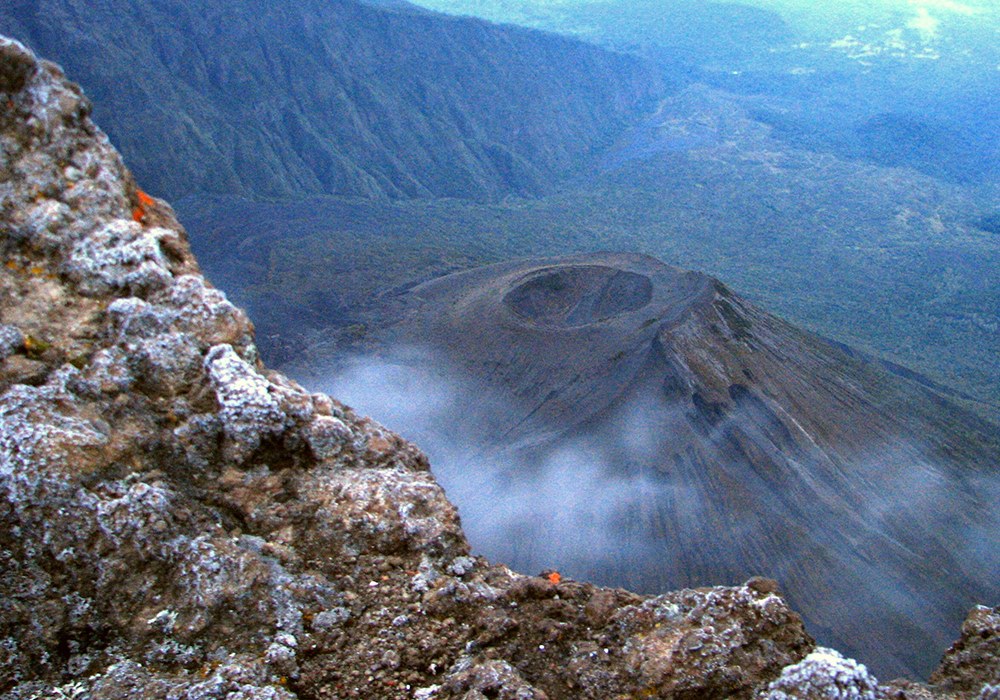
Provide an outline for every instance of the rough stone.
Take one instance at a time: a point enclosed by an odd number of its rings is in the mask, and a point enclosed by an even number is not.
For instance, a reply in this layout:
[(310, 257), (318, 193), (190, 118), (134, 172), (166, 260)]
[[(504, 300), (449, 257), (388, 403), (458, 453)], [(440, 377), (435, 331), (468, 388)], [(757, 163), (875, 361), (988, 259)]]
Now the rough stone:
[(29, 51), (18, 43), (5, 38), (0, 38), (0, 92), (15, 93), (20, 92), (31, 78), (37, 67), (37, 62)]
[(870, 675), (865, 666), (851, 659), (846, 659), (834, 650), (819, 647), (800, 662), (784, 669), (780, 677), (769, 685), (768, 690), (762, 697), (766, 700), (880, 700), (886, 696), (879, 687), (877, 679)]
[(4, 360), (24, 348), (24, 338), (20, 331), (14, 326), (10, 325), (0, 325), (0, 360)]
[(512, 665), (503, 661), (489, 661), (474, 665), (469, 659), (462, 659), (450, 674), (443, 686), (426, 697), (443, 699), (450, 698), (495, 698), (499, 700), (548, 700), (548, 696), (543, 692), (531, 686)]
[(215, 391), (231, 457), (237, 461), (242, 460), (260, 446), (262, 440), (280, 432), (284, 424), (284, 417), (277, 400), (272, 394), (269, 382), (260, 375), (228, 345), (215, 346), (205, 357), (204, 365)]
[(978, 606), (971, 611), (962, 626), (960, 638), (946, 652), (940, 666), (931, 677), (931, 682), (952, 692), (968, 694), (976, 698), (980, 692), (987, 693), (987, 686), (1000, 687), (1000, 607)]

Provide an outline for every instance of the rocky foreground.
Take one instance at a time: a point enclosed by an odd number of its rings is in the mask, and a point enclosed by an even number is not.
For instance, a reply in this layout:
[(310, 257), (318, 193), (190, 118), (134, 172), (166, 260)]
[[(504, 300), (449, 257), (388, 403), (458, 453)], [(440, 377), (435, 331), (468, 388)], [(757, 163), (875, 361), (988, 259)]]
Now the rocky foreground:
[(37, 59), (19, 43), (0, 39), (0, 250), (0, 560), (0, 692), (4, 698), (442, 698), (970, 698), (1000, 698), (1000, 609), (976, 608), (928, 686), (903, 681), (882, 687), (860, 664), (814, 644), (771, 580), (755, 579), (740, 587), (686, 590), (649, 598), (549, 576), (524, 576), (470, 555), (458, 518), (418, 449), (328, 397), (311, 393), (259, 364), (248, 317), (203, 279), (169, 207), (142, 194), (104, 135), (88, 120), (89, 102), (56, 66)]

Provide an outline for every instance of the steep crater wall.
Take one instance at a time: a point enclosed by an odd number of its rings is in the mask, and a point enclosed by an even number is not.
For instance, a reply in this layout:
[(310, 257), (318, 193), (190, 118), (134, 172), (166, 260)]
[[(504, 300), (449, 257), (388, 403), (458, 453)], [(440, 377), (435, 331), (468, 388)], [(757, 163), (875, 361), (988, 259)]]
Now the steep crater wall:
[(648, 277), (631, 272), (602, 266), (568, 266), (539, 270), (504, 296), (504, 303), (518, 316), (541, 325), (556, 327), (570, 327), (588, 325), (626, 313), (634, 312), (648, 305), (652, 299), (652, 283)]

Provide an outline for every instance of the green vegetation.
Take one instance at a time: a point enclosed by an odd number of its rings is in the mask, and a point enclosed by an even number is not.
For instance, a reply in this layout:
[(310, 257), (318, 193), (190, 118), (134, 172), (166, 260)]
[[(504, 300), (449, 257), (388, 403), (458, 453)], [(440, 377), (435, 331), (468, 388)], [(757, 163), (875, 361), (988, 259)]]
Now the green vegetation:
[[(347, 0), (228, 4), (215, 0), (88, 3), (84, 0), (15, 0), (0, 16), (0, 28), (62, 63), (94, 99), (96, 120), (108, 130), (144, 188), (176, 202), (210, 276), (250, 310), (272, 361), (366, 346), (405, 289), (440, 274), (512, 258), (604, 250), (633, 251), (713, 274), (768, 308), (801, 325), (903, 364), (993, 403), (1000, 403), (1000, 242), (996, 203), (999, 144), (983, 136), (1000, 128), (995, 96), (995, 64), (971, 53), (989, 72), (958, 81), (960, 62), (891, 60), (869, 70), (847, 54), (834, 58), (828, 47), (789, 48), (788, 3), (628, 2), (440, 0), (480, 12), (504, 11), (504, 19), (564, 31), (641, 55), (648, 62), (538, 32), (405, 9), (367, 6)], [(933, 99), (923, 89), (929, 82), (946, 88)]]
[(550, 182), (589, 164), (591, 157), (652, 107), (663, 86), (638, 60), (567, 39), (424, 12), (381, 8), (340, 0), (306, 0), (302, 2), (136, 1), (95, 3), (85, 0), (17, 0), (0, 11), (0, 31), (26, 42), (40, 54), (59, 62), (84, 88), (95, 104), (95, 117), (122, 152), (144, 190), (173, 201), (190, 194), (216, 193), (252, 197), (301, 197), (320, 194), (373, 197), (456, 197), (485, 199), (544, 192)]
[[(1000, 403), (1000, 381), (994, 360), (999, 354), (997, 291), (1000, 286), (1000, 239), (967, 225), (975, 203), (929, 191), (934, 182), (913, 174), (894, 183), (879, 181), (880, 171), (840, 163), (837, 177), (816, 181), (804, 173), (789, 185), (808, 190), (778, 197), (784, 178), (768, 180), (755, 173), (694, 177), (669, 169), (628, 186), (612, 181), (602, 187), (566, 191), (543, 199), (484, 204), (457, 201), (378, 203), (329, 197), (301, 203), (189, 203), (180, 211), (210, 277), (248, 307), (262, 335), (262, 347), (277, 361), (297, 356), (304, 345), (321, 352), (356, 347), (359, 339), (338, 337), (338, 330), (363, 321), (374, 328), (392, 311), (394, 298), (417, 283), (453, 271), (514, 258), (605, 250), (625, 250), (650, 254), (672, 264), (713, 274), (764, 306), (798, 324), (912, 368), (988, 402)], [(811, 200), (812, 207), (792, 207), (789, 200)]]

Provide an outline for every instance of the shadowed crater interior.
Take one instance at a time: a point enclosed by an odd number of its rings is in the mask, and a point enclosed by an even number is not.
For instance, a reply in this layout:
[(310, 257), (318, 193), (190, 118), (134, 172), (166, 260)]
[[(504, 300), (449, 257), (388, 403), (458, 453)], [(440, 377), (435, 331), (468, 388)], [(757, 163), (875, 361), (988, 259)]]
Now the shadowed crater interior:
[(543, 325), (557, 327), (574, 327), (590, 324), (640, 309), (650, 303), (652, 296), (652, 282), (647, 276), (605, 266), (583, 265), (572, 265), (540, 269), (505, 295), (504, 302), (514, 313), (524, 319)]

